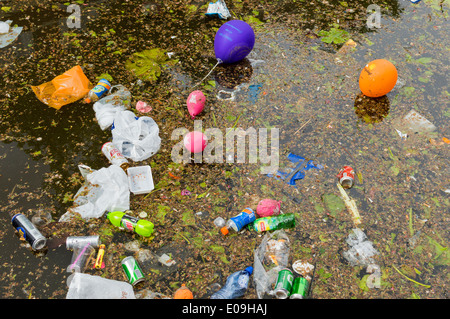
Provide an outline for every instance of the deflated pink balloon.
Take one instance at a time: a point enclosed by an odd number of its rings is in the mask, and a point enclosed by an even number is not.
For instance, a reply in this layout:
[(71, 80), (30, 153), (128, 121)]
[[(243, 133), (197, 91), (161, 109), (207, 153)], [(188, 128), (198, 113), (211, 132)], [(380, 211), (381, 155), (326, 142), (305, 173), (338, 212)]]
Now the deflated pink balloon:
[(184, 145), (189, 152), (194, 153), (198, 153), (203, 151), (208, 143), (206, 135), (201, 132), (195, 131), (194, 131), (185, 135), (184, 140)]
[(187, 99), (187, 107), (189, 112), (193, 119), (199, 114), (201, 113), (204, 107), (206, 100), (206, 98), (202, 91), (198, 90), (191, 92)]
[(271, 200), (273, 199), (262, 199), (258, 204), (256, 211), (257, 215), (261, 217), (265, 217), (273, 215), (278, 215), (280, 212), (280, 205), (281, 201)]

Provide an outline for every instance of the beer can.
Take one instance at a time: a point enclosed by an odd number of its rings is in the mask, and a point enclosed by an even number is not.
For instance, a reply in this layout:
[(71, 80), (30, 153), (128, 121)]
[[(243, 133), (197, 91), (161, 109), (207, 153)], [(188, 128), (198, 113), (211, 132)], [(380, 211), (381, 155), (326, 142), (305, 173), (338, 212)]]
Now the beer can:
[(128, 160), (126, 159), (112, 142), (108, 142), (104, 144), (103, 143), (102, 150), (103, 154), (107, 157), (111, 164), (120, 166), (124, 171), (126, 171), (130, 165), (129, 164)]
[(33, 250), (39, 250), (43, 249), (46, 245), (47, 241), (46, 239), (29, 219), (25, 215), (21, 214), (17, 214), (12, 217), (12, 224), (19, 233), (21, 237), (27, 241), (31, 246)]
[(289, 297), (290, 296), (294, 278), (293, 274), (291, 270), (287, 268), (286, 268), (279, 271), (277, 281), (275, 285), (274, 293), (277, 299), (285, 299)]
[(100, 235), (95, 235), (91, 236), (70, 236), (66, 238), (66, 249), (68, 250), (72, 250), (77, 247), (83, 247), (88, 244), (95, 248), (100, 246), (101, 242), (99, 236)]
[(344, 166), (340, 171), (338, 175), (339, 182), (342, 186), (344, 188), (350, 188), (353, 186), (354, 182), (355, 174), (353, 169), (349, 166)]
[(296, 277), (293, 282), (293, 284), (290, 299), (303, 299), (307, 297), (309, 286), (309, 282), (306, 278), (302, 277)]
[(128, 279), (130, 284), (134, 286), (135, 285), (140, 282), (145, 280), (144, 274), (143, 273), (139, 265), (133, 256), (128, 256), (123, 259), (121, 263), (124, 271)]

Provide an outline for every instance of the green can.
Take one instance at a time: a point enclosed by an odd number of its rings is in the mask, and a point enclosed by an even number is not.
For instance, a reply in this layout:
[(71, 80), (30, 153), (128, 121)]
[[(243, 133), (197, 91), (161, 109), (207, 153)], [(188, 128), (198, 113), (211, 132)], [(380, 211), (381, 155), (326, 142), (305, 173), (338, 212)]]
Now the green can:
[(294, 279), (290, 299), (302, 299), (306, 298), (308, 292), (309, 286), (309, 281), (303, 277), (298, 277)]
[(285, 299), (289, 297), (291, 293), (291, 291), (293, 284), (294, 278), (293, 274), (291, 270), (287, 268), (286, 268), (279, 271), (277, 280), (274, 291), (276, 298), (281, 299)]
[(145, 278), (141, 269), (139, 265), (135, 259), (131, 256), (124, 258), (121, 263), (124, 271), (128, 279), (130, 284), (134, 286), (134, 285), (145, 280)]

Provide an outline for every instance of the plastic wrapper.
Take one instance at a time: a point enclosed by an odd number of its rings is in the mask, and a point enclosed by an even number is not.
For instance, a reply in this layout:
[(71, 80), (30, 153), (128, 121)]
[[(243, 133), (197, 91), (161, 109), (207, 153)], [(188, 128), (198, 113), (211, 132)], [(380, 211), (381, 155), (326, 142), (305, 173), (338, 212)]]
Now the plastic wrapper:
[(116, 165), (111, 166), (94, 171), (86, 176), (86, 183), (78, 191), (75, 196), (73, 205), (60, 219), (60, 221), (65, 221), (70, 218), (72, 213), (78, 213), (83, 219), (98, 218), (102, 216), (107, 211), (124, 211), (129, 209), (130, 205), (130, 193), (128, 185), (128, 178), (123, 169)]
[(98, 276), (77, 272), (68, 277), (67, 283), (69, 288), (65, 299), (136, 299), (133, 289), (130, 283), (103, 278)]
[(354, 228), (348, 237), (346, 241), (351, 248), (343, 253), (344, 258), (349, 262), (351, 266), (367, 266), (374, 263), (374, 257), (378, 254), (377, 250), (373, 247), (372, 242), (368, 240), (366, 235), (362, 230), (358, 228)]
[(221, 0), (219, 0), (215, 2), (210, 2), (208, 6), (207, 11), (205, 14), (208, 16), (217, 16), (221, 19), (225, 20), (231, 17), (231, 15), (226, 5), (225, 1)]
[(278, 272), (282, 269), (287, 267), (288, 263), (290, 247), (290, 242), (288, 237), (284, 230), (278, 230), (271, 233), (266, 233), (261, 243), (254, 252), (253, 278), (258, 298), (261, 299), (272, 290), (272, 286), (276, 283)]
[(39, 100), (45, 104), (56, 109), (60, 109), (63, 106), (74, 102), (83, 98), (90, 90), (93, 86), (83, 72), (79, 64), (50, 81), (37, 86), (30, 86)]
[(104, 97), (98, 101), (94, 103), (93, 108), (98, 123), (101, 129), (104, 130), (111, 126), (113, 124), (114, 118), (117, 112), (127, 110), (129, 106), (131, 99), (131, 94), (129, 90), (124, 86), (119, 84), (111, 87), (110, 94)]
[(16, 40), (17, 37), (19, 36), (23, 29), (23, 27), (11, 27), (12, 20), (9, 20), (5, 21), (0, 21), (0, 48), (3, 48), (7, 46)]
[(112, 143), (118, 148), (122, 155), (134, 161), (141, 161), (150, 157), (159, 151), (161, 143), (161, 139), (159, 136), (159, 128), (155, 121), (150, 117), (146, 116), (136, 117), (134, 113), (130, 111), (121, 111), (116, 113), (112, 127)]

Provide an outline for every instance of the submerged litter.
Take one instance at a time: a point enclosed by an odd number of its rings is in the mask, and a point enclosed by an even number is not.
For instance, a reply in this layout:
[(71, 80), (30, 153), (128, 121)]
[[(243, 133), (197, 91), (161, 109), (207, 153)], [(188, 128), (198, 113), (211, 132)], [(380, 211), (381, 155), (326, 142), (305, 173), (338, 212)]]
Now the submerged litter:
[(402, 124), (406, 127), (405, 128), (414, 132), (421, 132), (423, 133), (435, 131), (437, 129), (436, 126), (423, 116), (413, 109), (405, 115), (402, 120)]
[(374, 258), (378, 253), (376, 249), (373, 246), (371, 241), (369, 241), (366, 235), (362, 230), (358, 228), (353, 228), (346, 241), (350, 248), (349, 250), (343, 253), (344, 258), (349, 262), (351, 266), (367, 266), (374, 263)]
[(23, 27), (12, 27), (12, 29), (10, 25), (12, 22), (12, 20), (8, 20), (4, 22), (2, 20), (0, 23), (0, 48), (3, 48), (7, 46), (13, 42), (19, 36), (23, 29)]
[(279, 171), (275, 174), (267, 174), (268, 177), (273, 177), (278, 180), (282, 180), (291, 185), (295, 186), (296, 181), (305, 177), (305, 173), (304, 172), (313, 168), (316, 169), (322, 169), (323, 167), (321, 164), (315, 165), (312, 160), (307, 161), (304, 165), (305, 158), (299, 156), (292, 153), (289, 153), (287, 157), (295, 166), (294, 168), (288, 168), (286, 172)]

